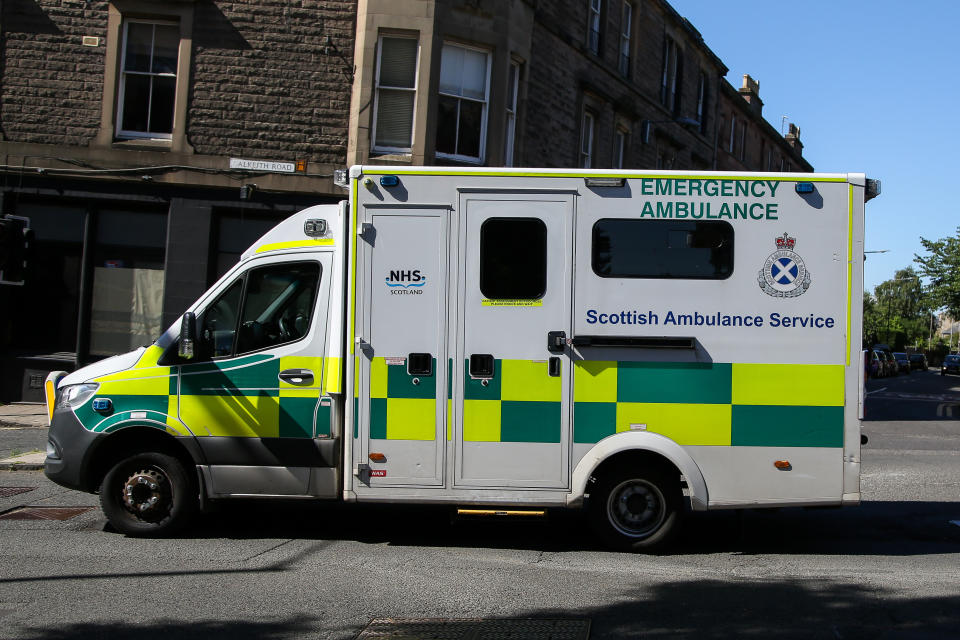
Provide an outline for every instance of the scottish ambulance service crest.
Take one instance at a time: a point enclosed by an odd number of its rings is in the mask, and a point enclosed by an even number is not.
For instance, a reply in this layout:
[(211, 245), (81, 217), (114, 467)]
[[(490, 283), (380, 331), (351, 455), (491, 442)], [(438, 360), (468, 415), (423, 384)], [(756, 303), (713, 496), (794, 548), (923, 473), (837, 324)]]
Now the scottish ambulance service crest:
[(800, 296), (811, 286), (811, 276), (800, 256), (793, 250), (797, 241), (784, 232), (783, 236), (775, 238), (777, 250), (768, 257), (758, 274), (758, 284), (765, 293), (773, 297), (784, 298), (790, 298)]

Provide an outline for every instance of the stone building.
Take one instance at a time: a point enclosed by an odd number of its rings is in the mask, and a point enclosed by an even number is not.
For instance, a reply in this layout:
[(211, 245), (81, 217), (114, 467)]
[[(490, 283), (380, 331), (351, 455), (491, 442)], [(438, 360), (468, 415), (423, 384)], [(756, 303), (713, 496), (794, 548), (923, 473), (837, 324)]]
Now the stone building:
[[(332, 183), (333, 170), (358, 163), (490, 166), (766, 170), (811, 170), (801, 155), (798, 130), (783, 138), (762, 118), (757, 90), (737, 92), (723, 78), (728, 70), (692, 25), (661, 0), (0, 0), (0, 200), (3, 214), (27, 220), (33, 236), (23, 284), (0, 284), (0, 400), (40, 399), (47, 370), (68, 369), (151, 341), (236, 260), (242, 250), (274, 223), (302, 206), (340, 200), (345, 193)], [(734, 118), (747, 125), (744, 154), (729, 151)], [(770, 148), (776, 151), (774, 165), (762, 161)]]

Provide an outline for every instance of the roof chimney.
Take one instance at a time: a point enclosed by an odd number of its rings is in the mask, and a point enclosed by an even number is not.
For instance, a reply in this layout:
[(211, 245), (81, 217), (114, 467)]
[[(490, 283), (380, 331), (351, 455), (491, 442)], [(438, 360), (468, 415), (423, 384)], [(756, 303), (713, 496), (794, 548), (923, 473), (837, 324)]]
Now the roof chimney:
[(748, 74), (744, 74), (742, 87), (739, 89), (739, 93), (747, 103), (751, 105), (753, 112), (760, 118), (763, 104), (759, 96), (759, 83)]
[(785, 136), (785, 140), (790, 146), (796, 150), (798, 154), (802, 155), (803, 144), (800, 140), (800, 129), (793, 123), (789, 123), (788, 128), (788, 132)]

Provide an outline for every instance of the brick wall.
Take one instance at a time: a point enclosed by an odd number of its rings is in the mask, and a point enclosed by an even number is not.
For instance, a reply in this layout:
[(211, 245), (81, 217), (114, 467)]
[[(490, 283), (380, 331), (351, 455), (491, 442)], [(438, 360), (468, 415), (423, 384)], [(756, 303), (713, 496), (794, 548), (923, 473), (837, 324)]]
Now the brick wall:
[[(216, 155), (238, 155), (255, 158), (305, 158), (319, 163), (345, 164), (356, 9), (356, 0), (243, 0), (235, 2), (197, 3), (194, 24), (194, 73), (187, 127), (188, 138), (197, 153)], [(342, 56), (323, 53), (325, 36), (329, 36)]]
[[(5, 139), (16, 142), (85, 145), (96, 135), (100, 121), (100, 106), (103, 90), (107, 3), (94, 1), (89, 3), (64, 0), (3, 0), (0, 21), (2, 36), (0, 103), (0, 125)], [(99, 47), (82, 46), (82, 36), (100, 36)]]
[[(659, 141), (642, 142), (641, 125), (643, 120), (659, 121), (672, 119), (673, 115), (660, 105), (660, 88), (665, 24), (675, 24), (684, 54), (681, 112), (677, 115), (693, 118), (696, 114), (697, 80), (701, 65), (711, 78), (708, 112), (712, 114), (719, 78), (718, 67), (692, 42), (686, 40), (684, 29), (652, 2), (634, 3), (631, 64), (626, 78), (618, 70), (622, 2), (618, 0), (605, 0), (603, 6), (600, 51), (598, 56), (587, 49), (587, 0), (558, 0), (538, 4), (529, 65), (525, 125), (523, 131), (522, 162), (529, 166), (575, 167), (579, 162), (580, 120), (584, 103), (588, 105), (596, 117), (593, 167), (611, 167), (615, 129), (619, 121), (630, 128), (625, 168), (650, 168), (656, 166)], [(662, 144), (678, 150), (677, 168), (701, 165), (712, 159), (714, 123), (709, 119), (707, 132), (703, 135), (672, 123), (655, 125)]]

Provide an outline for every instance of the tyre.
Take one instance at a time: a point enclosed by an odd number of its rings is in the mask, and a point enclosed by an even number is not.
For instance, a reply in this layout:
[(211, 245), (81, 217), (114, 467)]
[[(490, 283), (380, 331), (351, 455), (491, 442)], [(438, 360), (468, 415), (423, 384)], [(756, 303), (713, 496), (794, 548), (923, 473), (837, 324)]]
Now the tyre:
[(666, 547), (679, 528), (683, 510), (682, 503), (683, 498), (678, 475), (674, 470), (669, 471), (663, 466), (648, 466), (640, 469), (615, 468), (599, 477), (589, 499), (589, 516), (592, 526), (603, 543), (613, 549), (647, 552), (659, 551)]
[(109, 470), (102, 481), (99, 491), (101, 506), (111, 525), (119, 532), (136, 537), (148, 537), (169, 535), (184, 526), (197, 510), (198, 502), (196, 482), (180, 460), (170, 455), (153, 452), (143, 452), (122, 460)]

